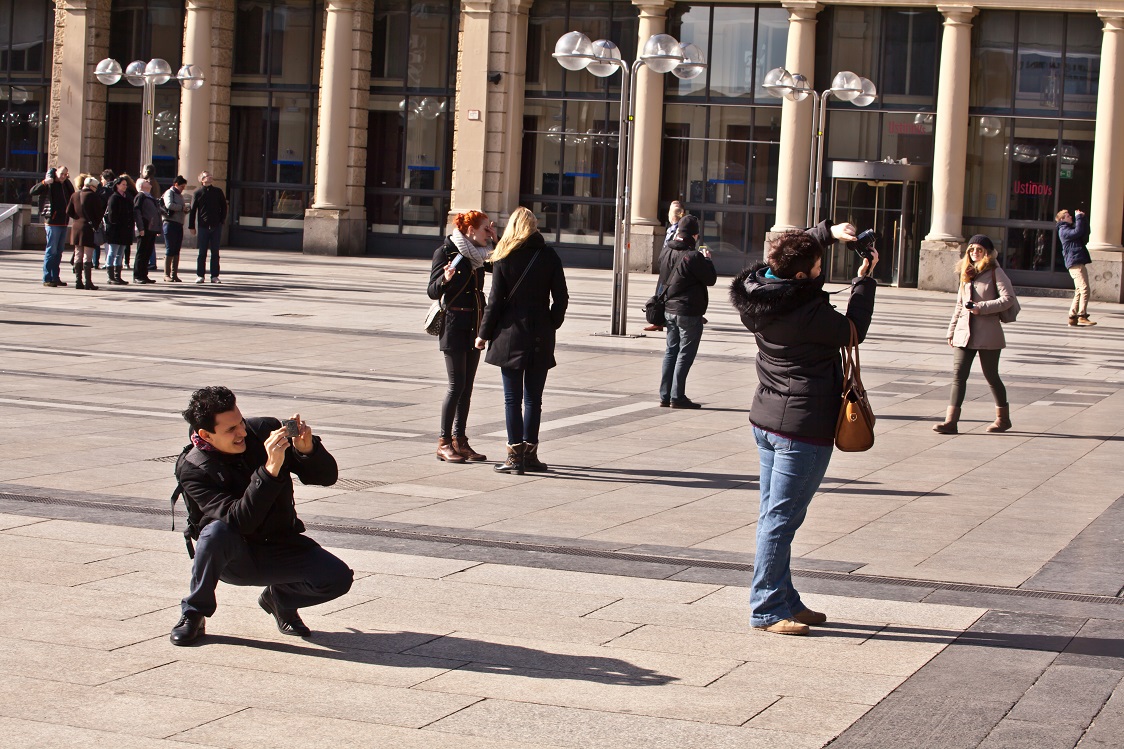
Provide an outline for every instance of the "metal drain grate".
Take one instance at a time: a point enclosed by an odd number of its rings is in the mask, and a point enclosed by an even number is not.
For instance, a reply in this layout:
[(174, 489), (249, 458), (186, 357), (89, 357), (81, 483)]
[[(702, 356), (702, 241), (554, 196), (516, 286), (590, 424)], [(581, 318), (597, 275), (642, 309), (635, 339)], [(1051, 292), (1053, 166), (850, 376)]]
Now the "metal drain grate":
[(179, 458), (179, 454), (174, 455), (154, 458), (147, 459), (147, 462), (173, 463)]
[[(371, 536), (530, 552), (702, 568), (752, 572), (753, 566), (745, 563), (643, 554), (621, 551), (609, 551), (567, 546), (495, 540), (359, 525), (346, 525), (308, 522), (307, 529), (350, 535)], [(826, 580), (867, 583), (983, 594), (992, 594), (1024, 598), (1046, 599), (1101, 604), (1124, 605), (1124, 598), (1083, 594), (1044, 591), (1005, 587), (954, 583), (940, 581), (890, 577), (793, 568), (794, 576)], [(19, 502), (109, 510), (148, 515), (168, 515), (168, 510), (154, 507), (83, 500), (70, 500), (0, 492), (0, 499)]]
[(389, 482), (378, 481), (357, 479), (341, 479), (337, 480), (331, 488), (340, 488), (351, 491), (359, 491), (388, 485)]

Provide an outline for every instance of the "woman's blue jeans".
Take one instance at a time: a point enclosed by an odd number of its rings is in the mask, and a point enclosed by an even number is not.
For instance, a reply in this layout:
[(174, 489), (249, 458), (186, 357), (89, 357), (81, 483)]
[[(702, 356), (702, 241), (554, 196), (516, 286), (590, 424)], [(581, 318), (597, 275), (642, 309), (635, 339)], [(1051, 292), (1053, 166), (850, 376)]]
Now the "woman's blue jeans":
[(124, 253), (126, 245), (109, 243), (107, 245), (109, 249), (107, 255), (106, 268), (119, 268), (123, 267), (124, 257)]
[(508, 444), (514, 445), (524, 442), (537, 444), (539, 440), (539, 428), (541, 420), (542, 399), (548, 372), (548, 368), (523, 369), (501, 368), (501, 377), (504, 391), (505, 415), (508, 440)]
[(791, 545), (796, 532), (804, 520), (811, 500), (824, 478), (834, 446), (820, 446), (770, 433), (755, 426), (753, 430), (760, 457), (760, 511), (756, 534), (756, 551), (750, 600), (752, 627), (764, 627), (789, 618), (805, 609), (791, 579)]
[(681, 400), (686, 398), (685, 382), (698, 350), (703, 330), (702, 316), (694, 316), (666, 314), (666, 348), (662, 366), (660, 390), (660, 401)]

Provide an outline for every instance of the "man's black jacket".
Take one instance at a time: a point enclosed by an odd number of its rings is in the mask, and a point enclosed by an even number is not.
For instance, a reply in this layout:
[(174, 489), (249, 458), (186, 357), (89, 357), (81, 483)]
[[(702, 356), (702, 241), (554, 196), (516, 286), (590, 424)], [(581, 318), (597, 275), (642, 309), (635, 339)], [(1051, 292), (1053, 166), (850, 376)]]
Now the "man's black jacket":
[(75, 191), (73, 185), (69, 179), (63, 180), (57, 178), (49, 184), (39, 181), (30, 189), (29, 194), (40, 199), (40, 215), (44, 224), (52, 226), (68, 226), (69, 220), (66, 213), (70, 200)]
[(213, 469), (207, 470), (185, 461), (181, 463), (177, 477), (185, 493), (198, 505), (204, 516), (200, 528), (217, 518), (251, 541), (275, 540), (301, 533), (305, 528), (295, 512), (292, 472), (305, 484), (328, 486), (334, 484), (339, 476), (336, 461), (322, 445), (319, 437), (314, 436), (314, 449), (309, 455), (300, 455), (290, 444), (284, 464), (276, 479), (264, 467), (267, 460), (264, 438), (282, 425), (275, 418), (247, 418), (246, 452), (236, 455), (207, 451)]
[(221, 226), (225, 222), (227, 214), (227, 203), (225, 195), (221, 189), (213, 185), (205, 186), (194, 192), (192, 204), (188, 219), (188, 229), (196, 229), (197, 225), (211, 229)]

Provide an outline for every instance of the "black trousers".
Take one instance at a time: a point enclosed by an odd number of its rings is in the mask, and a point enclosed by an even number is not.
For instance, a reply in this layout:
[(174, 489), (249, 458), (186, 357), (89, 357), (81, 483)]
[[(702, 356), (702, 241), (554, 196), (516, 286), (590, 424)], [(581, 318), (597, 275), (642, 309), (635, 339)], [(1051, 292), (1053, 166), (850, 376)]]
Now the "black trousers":
[(194, 611), (210, 618), (217, 608), (215, 592), (219, 581), (242, 586), (269, 586), (277, 606), (286, 612), (330, 601), (347, 593), (353, 582), (353, 571), (341, 560), (304, 535), (295, 535), (278, 542), (250, 543), (226, 524), (216, 520), (204, 527), (197, 542), (189, 595), (180, 602), (183, 613)]
[(954, 351), (954, 377), (950, 395), (950, 405), (958, 408), (962, 406), (966, 392), (966, 384), (973, 360), (978, 352), (983, 372), (997, 406), (1007, 406), (1007, 397), (1005, 387), (999, 375), (1000, 349), (980, 350), (956, 347)]
[(154, 257), (155, 249), (156, 233), (151, 231), (146, 231), (143, 237), (138, 238), (137, 250), (135, 260), (133, 266), (133, 275), (135, 279), (147, 278), (149, 270), (150, 260)]
[(474, 381), (482, 351), (472, 348), (467, 350), (443, 351), (448, 377), (448, 388), (442, 404), (440, 432), (439, 437), (448, 439), (453, 435), (464, 438)]

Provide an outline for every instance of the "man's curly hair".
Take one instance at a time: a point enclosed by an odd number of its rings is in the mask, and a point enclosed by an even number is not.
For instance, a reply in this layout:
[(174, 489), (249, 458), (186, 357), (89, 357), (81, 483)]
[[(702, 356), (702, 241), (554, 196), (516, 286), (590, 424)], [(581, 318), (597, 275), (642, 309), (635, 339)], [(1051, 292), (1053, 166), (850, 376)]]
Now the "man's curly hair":
[(804, 231), (788, 231), (772, 242), (766, 256), (766, 261), (775, 276), (788, 279), (794, 278), (796, 274), (802, 272), (810, 276), (812, 268), (823, 256), (823, 249), (817, 240)]
[(210, 432), (214, 432), (218, 414), (233, 410), (236, 406), (236, 398), (231, 390), (223, 386), (208, 386), (197, 390), (192, 393), (188, 407), (182, 413), (183, 418), (189, 423), (193, 432), (201, 429)]

